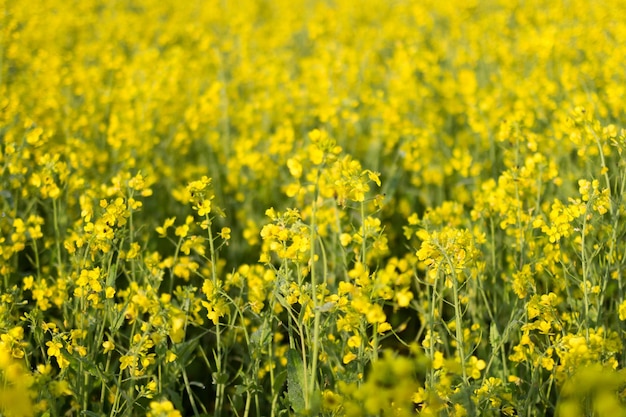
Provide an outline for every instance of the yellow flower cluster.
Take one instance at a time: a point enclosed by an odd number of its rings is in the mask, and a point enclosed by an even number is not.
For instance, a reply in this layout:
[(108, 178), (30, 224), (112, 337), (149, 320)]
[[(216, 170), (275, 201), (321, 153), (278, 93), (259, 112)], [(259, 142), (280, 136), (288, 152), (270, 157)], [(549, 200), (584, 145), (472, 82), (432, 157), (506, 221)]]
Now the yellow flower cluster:
[[(35, 415), (36, 410), (34, 406), (34, 400), (37, 393), (33, 390), (34, 378), (30, 375), (21, 361), (15, 359), (3, 346), (0, 352), (0, 379), (1, 383), (0, 392), (0, 409), (3, 415), (14, 417), (30, 417)], [(3, 336), (3, 343), (6, 339)]]

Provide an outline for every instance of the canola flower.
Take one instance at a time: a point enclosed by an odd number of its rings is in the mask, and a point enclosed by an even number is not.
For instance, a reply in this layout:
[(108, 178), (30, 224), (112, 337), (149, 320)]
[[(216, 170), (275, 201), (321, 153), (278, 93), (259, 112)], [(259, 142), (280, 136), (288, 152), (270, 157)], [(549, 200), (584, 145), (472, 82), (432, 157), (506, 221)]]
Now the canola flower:
[(0, 412), (6, 416), (119, 415), (182, 416), (379, 415), (470, 416), (623, 414), (626, 355), (623, 344), (626, 317), (624, 195), (626, 189), (625, 50), (625, 1), (453, 1), (377, 0), (193, 2), (134, 0), (127, 2), (3, 0), (0, 7)]

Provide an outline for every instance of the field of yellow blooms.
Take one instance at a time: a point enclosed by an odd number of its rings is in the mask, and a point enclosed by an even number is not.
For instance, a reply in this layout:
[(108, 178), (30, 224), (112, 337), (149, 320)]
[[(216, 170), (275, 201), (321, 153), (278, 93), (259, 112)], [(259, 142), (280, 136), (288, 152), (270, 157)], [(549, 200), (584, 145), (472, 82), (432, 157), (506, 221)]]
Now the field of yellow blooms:
[(181, 416), (626, 416), (626, 0), (237, 0), (0, 0), (0, 414), (7, 417), (116, 416), (176, 417)]

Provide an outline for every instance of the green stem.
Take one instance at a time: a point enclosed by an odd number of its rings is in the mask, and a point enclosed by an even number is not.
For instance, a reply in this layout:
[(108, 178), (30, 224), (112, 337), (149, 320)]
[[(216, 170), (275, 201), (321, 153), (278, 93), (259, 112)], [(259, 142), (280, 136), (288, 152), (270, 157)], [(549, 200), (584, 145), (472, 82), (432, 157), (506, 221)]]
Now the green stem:
[(465, 363), (464, 340), (462, 322), (462, 314), (459, 299), (459, 287), (456, 273), (451, 265), (452, 270), (453, 288), (455, 319), (455, 326), (457, 349), (458, 354), (461, 364), (463, 380), (465, 385), (469, 385)]
[(61, 246), (61, 240), (59, 228), (58, 213), (58, 207), (56, 199), (52, 199), (53, 213), (53, 222), (54, 226), (55, 240), (57, 255), (57, 272), (58, 276), (64, 276), (62, 257)]
[[(133, 214), (133, 210), (130, 206), (128, 207), (129, 213), (129, 222), (128, 220), (129, 228), (129, 244), (131, 248), (134, 241), (134, 229)], [(131, 273), (132, 277), (135, 282), (136, 272), (136, 262), (132, 261), (131, 262)], [(133, 193), (131, 192), (129, 196), (128, 201), (133, 198)]]
[(589, 341), (589, 307), (588, 284), (588, 268), (587, 261), (585, 244), (585, 240), (587, 228), (587, 214), (589, 207), (587, 209), (583, 216), (583, 224), (581, 232), (581, 252), (582, 274), (582, 283), (584, 299), (584, 313), (585, 315), (584, 319), (585, 337), (587, 344)]
[[(211, 274), (212, 283), (214, 288), (218, 289), (218, 278), (216, 266), (216, 252), (214, 244), (214, 239), (212, 231), (212, 222), (208, 213), (204, 216), (208, 225), (207, 229), (208, 231), (210, 252)], [(221, 324), (219, 319), (216, 324), (216, 345), (214, 354), (216, 361), (216, 369), (221, 381), (222, 379), (223, 364), (221, 336)], [(224, 400), (224, 394), (225, 384), (221, 382), (218, 382), (217, 386), (215, 410), (215, 416), (220, 417)]]
[(441, 254), (442, 254), (450, 270), (452, 280), (453, 294), (454, 299), (453, 304), (455, 315), (455, 337), (457, 345), (457, 353), (461, 364), (463, 383), (467, 386), (469, 386), (469, 380), (467, 376), (466, 365), (466, 360), (464, 348), (464, 340), (462, 322), (463, 313), (461, 309), (459, 298), (459, 284), (455, 266), (446, 251), (439, 245), (437, 245)]
[(251, 404), (251, 397), (250, 393), (247, 393), (246, 398), (244, 413), (244, 417), (248, 417), (249, 415)]
[[(316, 252), (315, 248), (317, 240), (317, 206), (319, 195), (319, 182), (322, 170), (318, 170), (316, 175), (315, 190), (311, 207), (312, 207), (310, 227), (310, 266), (311, 288), (311, 297), (313, 305), (314, 318), (313, 331), (313, 343), (311, 356), (311, 368), (309, 376), (308, 386), (305, 386), (305, 404), (307, 409), (309, 409), (316, 386), (317, 371), (319, 351), (320, 326), (321, 312), (318, 307), (317, 292)], [(326, 280), (326, 273), (322, 279)], [(304, 362), (305, 370), (306, 372), (306, 362)], [(304, 343), (303, 345), (303, 357), (304, 356)]]
[(365, 219), (365, 207), (364, 202), (361, 202), (360, 207), (361, 222), (362, 238), (362, 248), (361, 261), (363, 264), (363, 266), (366, 266), (366, 240)]
[[(176, 265), (180, 251), (181, 246), (183, 242), (183, 237), (180, 237), (177, 243), (172, 264), (172, 265)], [(170, 271), (170, 282), (169, 293), (171, 294), (173, 293), (175, 276), (174, 276), (173, 272), (173, 268), (171, 268)], [(134, 275), (132, 278), (134, 279)]]
[(119, 402), (121, 397), (121, 393), (122, 379), (123, 372), (121, 369), (118, 374), (118, 379), (117, 379), (115, 395), (112, 407), (111, 408), (110, 417), (115, 416), (118, 414)]
[[(105, 379), (103, 379), (101, 383), (100, 403), (103, 404), (105, 403), (106, 387)], [(108, 372), (110, 364), (111, 358), (111, 352), (107, 353), (107, 358), (104, 370), (104, 375)]]
[[(316, 231), (317, 192), (316, 192), (312, 206), (311, 222), (310, 229), (310, 259), (311, 295), (313, 306), (314, 317), (313, 338), (311, 365), (311, 371), (309, 377), (308, 390), (307, 395), (308, 399), (307, 403), (310, 404), (313, 394), (315, 390), (319, 349), (320, 317), (321, 312), (317, 304), (317, 272), (315, 267), (316, 263), (315, 256), (315, 246), (317, 238)], [(316, 190), (318, 189), (316, 185)]]
[[(308, 386), (310, 381), (306, 378), (308, 368), (306, 350), (306, 340), (304, 330), (299, 321), (297, 324), (298, 328), (298, 332), (300, 337), (300, 343), (302, 348), (301, 353), (303, 365), (304, 374), (303, 383), (304, 387), (303, 388), (305, 407), (306, 411), (310, 409), (310, 400), (311, 394)], [(304, 305), (302, 309), (307, 309)]]
[(610, 212), (613, 218), (615, 210), (615, 205), (612, 200), (612, 193), (609, 175), (608, 174), (608, 169), (607, 169), (605, 157), (600, 139), (600, 138), (590, 125), (589, 126), (593, 134), (599, 153), (601, 161), (601, 167), (603, 171), (602, 176), (603, 174), (609, 194)]
[(197, 408), (195, 401), (193, 392), (191, 388), (187, 374), (185, 368), (182, 368), (182, 374), (184, 382), (185, 388), (187, 392), (191, 406), (193, 410), (195, 416), (198, 416), (200, 414)]
[[(429, 323), (428, 322), (430, 333), (430, 339), (428, 348), (429, 358), (431, 362), (434, 360), (435, 346), (434, 348), (435, 340), (434, 338), (435, 334), (435, 306), (437, 302), (437, 293), (438, 273), (432, 286), (428, 285), (427, 288), (432, 288), (432, 295), (430, 295), (430, 311), (428, 315)], [(434, 387), (434, 383), (435, 375), (434, 377), (435, 370), (431, 365), (429, 368), (429, 387), (432, 388)]]

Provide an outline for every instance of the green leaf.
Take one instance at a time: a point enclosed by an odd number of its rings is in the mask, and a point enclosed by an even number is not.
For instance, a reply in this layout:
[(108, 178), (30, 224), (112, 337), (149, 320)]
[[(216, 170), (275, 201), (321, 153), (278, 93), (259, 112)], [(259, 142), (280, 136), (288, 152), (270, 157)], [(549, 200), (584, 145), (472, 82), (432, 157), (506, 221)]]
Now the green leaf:
[(495, 323), (491, 323), (490, 328), (489, 338), (492, 349), (495, 351), (499, 348), (499, 344), (501, 340), (501, 338)]
[(248, 391), (248, 387), (246, 385), (242, 384), (235, 386), (235, 395), (240, 396), (241, 396)]
[(228, 374), (223, 372), (221, 373), (216, 372), (212, 375), (213, 379), (213, 383), (216, 385), (226, 385), (229, 379), (229, 375)]
[(321, 410), (322, 404), (322, 394), (320, 390), (319, 389), (315, 389), (311, 398), (310, 399), (310, 408), (307, 413), (307, 415), (314, 416), (315, 416), (319, 415)]
[(124, 323), (125, 317), (124, 311), (125, 311), (129, 303), (127, 302), (126, 302), (121, 310), (118, 312), (116, 317), (110, 317), (109, 319), (111, 322), (111, 326), (110, 324), (109, 330), (111, 334), (116, 334), (121, 327)]
[(292, 408), (298, 414), (304, 413), (306, 409), (305, 406), (303, 384), (304, 380), (303, 369), (303, 363), (299, 352), (294, 349), (289, 349), (287, 357), (288, 361), (287, 368), (288, 397)]
[(167, 398), (173, 403), (174, 407), (178, 410), (182, 410), (183, 406), (182, 399), (178, 392), (174, 390), (169, 387), (166, 387), (164, 391)]
[(273, 390), (275, 392), (280, 392), (287, 378), (287, 371), (283, 370), (277, 374), (274, 381)]

